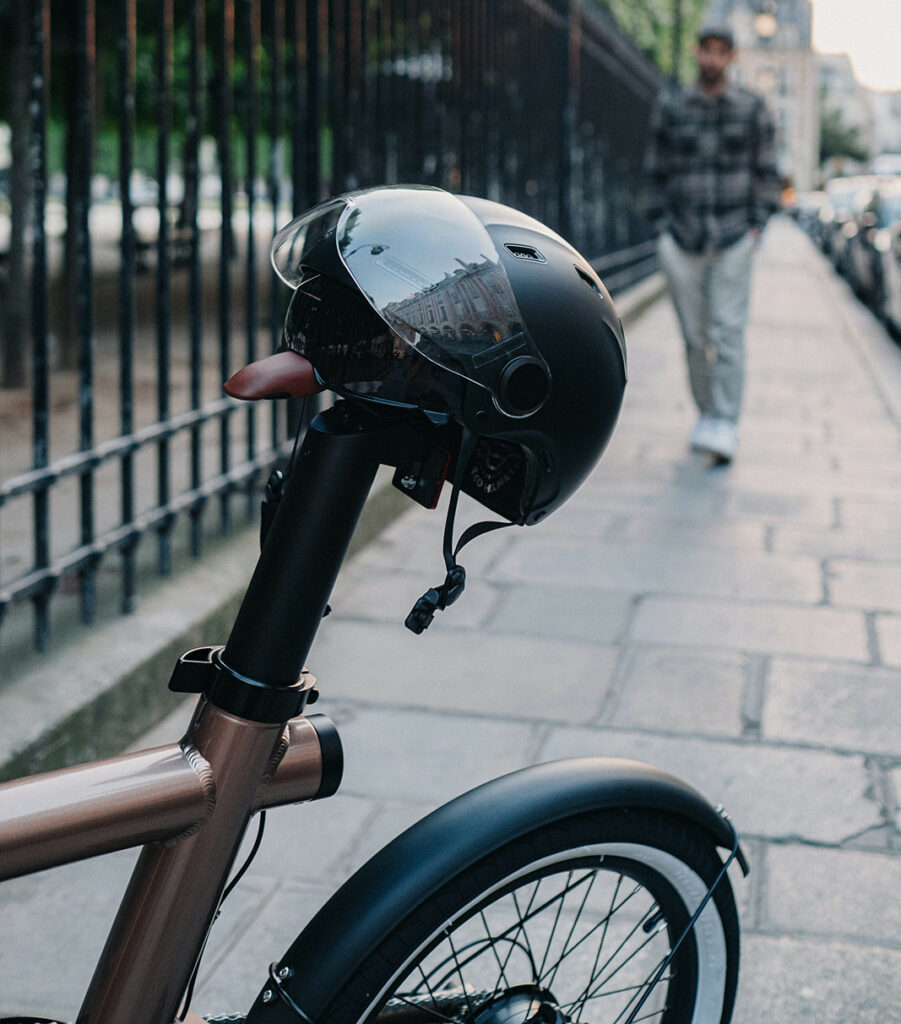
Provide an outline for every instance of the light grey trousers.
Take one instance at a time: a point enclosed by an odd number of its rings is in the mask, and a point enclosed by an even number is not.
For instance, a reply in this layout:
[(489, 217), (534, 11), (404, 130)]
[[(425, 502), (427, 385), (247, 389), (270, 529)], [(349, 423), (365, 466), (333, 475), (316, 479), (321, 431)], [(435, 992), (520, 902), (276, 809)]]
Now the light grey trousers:
[(689, 381), (694, 399), (701, 413), (737, 423), (741, 409), (745, 370), (745, 328), (747, 319), (755, 238), (750, 232), (735, 244), (723, 250), (708, 250), (697, 255), (681, 249), (670, 234), (664, 233), (659, 240), (659, 257), (679, 319), (685, 344)]

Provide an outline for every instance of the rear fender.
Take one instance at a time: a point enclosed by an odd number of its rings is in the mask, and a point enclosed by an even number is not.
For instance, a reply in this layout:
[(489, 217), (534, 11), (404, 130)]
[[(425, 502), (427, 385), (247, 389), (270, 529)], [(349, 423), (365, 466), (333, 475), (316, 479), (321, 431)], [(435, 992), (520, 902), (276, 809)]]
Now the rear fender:
[[(641, 762), (608, 758), (583, 758), (558, 761), (526, 768), (487, 783), (446, 804), (418, 822), (370, 859), (321, 909), (284, 955), (275, 970), (287, 973), (280, 987), (306, 1017), (316, 1024), (339, 987), (373, 949), (414, 908), (456, 874), (500, 846), (542, 826), (586, 812), (618, 808), (638, 808), (662, 811), (686, 818), (708, 834), (716, 845), (732, 851), (738, 840), (729, 820), (689, 785), (667, 773)], [(249, 1024), (297, 1024), (298, 1016), (269, 984), (258, 997), (247, 1018)], [(747, 862), (739, 849), (736, 858), (747, 875)]]

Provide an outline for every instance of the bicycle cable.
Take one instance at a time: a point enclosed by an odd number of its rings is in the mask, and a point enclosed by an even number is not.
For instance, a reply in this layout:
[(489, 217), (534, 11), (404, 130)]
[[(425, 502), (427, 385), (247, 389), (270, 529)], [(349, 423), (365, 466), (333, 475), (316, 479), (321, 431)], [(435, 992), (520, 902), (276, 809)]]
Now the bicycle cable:
[(308, 398), (304, 395), (300, 400), (298, 409), (297, 428), (291, 453), (282, 475), (286, 481), (290, 475), (294, 465), (296, 455), (303, 432), (304, 423)]
[(257, 833), (252, 846), (244, 862), (235, 875), (226, 886), (220, 899), (215, 913), (209, 927), (191, 973), (183, 1000), (181, 1012), (177, 1019), (181, 1022), (185, 1021), (189, 1010), (201, 963), (212, 929), (221, 913), (222, 907), (225, 901), (240, 881), (250, 866), (261, 846), (266, 822), (266, 811), (262, 809), (259, 813), (259, 823)]

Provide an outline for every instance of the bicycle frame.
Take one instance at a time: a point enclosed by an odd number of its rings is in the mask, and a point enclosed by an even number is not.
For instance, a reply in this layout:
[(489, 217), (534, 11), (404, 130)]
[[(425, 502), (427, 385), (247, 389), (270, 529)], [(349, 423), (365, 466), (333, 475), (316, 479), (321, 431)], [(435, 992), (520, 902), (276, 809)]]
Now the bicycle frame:
[(332, 795), (339, 784), (343, 760), (335, 728), (325, 716), (299, 717), (314, 681), (302, 668), (382, 456), (382, 442), (393, 433), (340, 405), (322, 413), (307, 431), (226, 647), (192, 652), (181, 660), (171, 688), (204, 692), (182, 742), (0, 785), (0, 880), (95, 855), (144, 844), (79, 1014), (78, 1024), (157, 1024), (175, 1019), (249, 819), (260, 808)]

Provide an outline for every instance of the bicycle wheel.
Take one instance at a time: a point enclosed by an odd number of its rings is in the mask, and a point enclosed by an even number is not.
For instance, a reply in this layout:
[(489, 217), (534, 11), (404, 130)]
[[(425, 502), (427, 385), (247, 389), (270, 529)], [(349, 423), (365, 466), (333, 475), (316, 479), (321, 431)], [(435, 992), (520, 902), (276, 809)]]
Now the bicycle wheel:
[(729, 881), (724, 876), (700, 917), (660, 976), (660, 970), (723, 865), (710, 839), (683, 818), (648, 811), (617, 809), (569, 818), (541, 828), (497, 848), (449, 880), (432, 897), (411, 910), (345, 981), (319, 1019), (335, 1024), (459, 1022), (463, 1024), (609, 1024), (649, 1020), (672, 1024), (728, 1024), (737, 986), (739, 943), (737, 914)]

